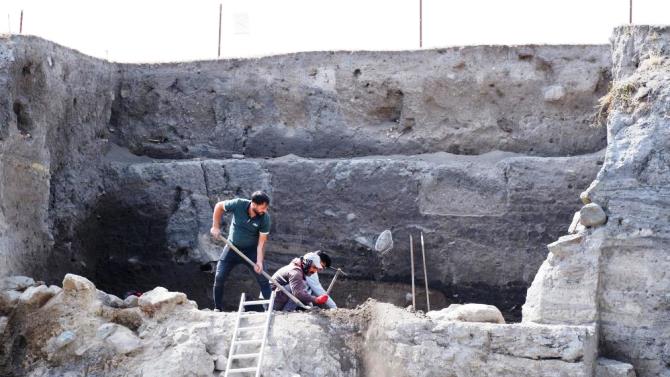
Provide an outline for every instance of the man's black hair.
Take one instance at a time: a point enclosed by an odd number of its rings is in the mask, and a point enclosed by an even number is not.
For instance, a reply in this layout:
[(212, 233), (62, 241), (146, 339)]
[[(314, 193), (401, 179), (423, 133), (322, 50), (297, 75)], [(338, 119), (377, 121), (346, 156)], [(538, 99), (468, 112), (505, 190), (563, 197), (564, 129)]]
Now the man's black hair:
[(320, 257), (322, 262), (325, 264), (326, 268), (329, 268), (331, 265), (331, 259), (329, 255), (324, 252), (320, 250), (315, 253)]
[(252, 202), (258, 205), (261, 205), (267, 203), (268, 205), (270, 204), (270, 200), (269, 196), (265, 193), (261, 191), (257, 191), (252, 194), (251, 199)]

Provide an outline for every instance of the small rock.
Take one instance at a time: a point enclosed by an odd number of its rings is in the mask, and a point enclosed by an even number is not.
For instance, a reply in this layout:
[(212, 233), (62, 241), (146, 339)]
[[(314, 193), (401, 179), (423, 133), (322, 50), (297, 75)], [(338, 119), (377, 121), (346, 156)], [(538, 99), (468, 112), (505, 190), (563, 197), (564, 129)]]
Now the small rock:
[(86, 351), (92, 347), (92, 344), (84, 344), (79, 347), (74, 351), (75, 355), (80, 356), (82, 356)]
[(645, 86), (640, 88), (639, 88), (634, 97), (635, 100), (639, 101), (648, 95), (651, 89)]
[(491, 305), (477, 304), (453, 304), (448, 307), (439, 311), (431, 311), (426, 314), (428, 317), (434, 320), (458, 321), (467, 322), (480, 322), (504, 324), (505, 321), (500, 310), (496, 307)]
[(142, 311), (150, 315), (153, 315), (158, 312), (166, 312), (174, 310), (177, 305), (182, 305), (187, 304), (192, 307), (184, 293), (178, 292), (171, 292), (162, 287), (157, 287), (152, 290), (143, 294), (138, 301), (139, 306)]
[(227, 356), (223, 355), (219, 355), (216, 359), (215, 364), (215, 370), (219, 371), (223, 371), (226, 369), (227, 363)]
[(570, 235), (562, 236), (556, 241), (547, 245), (548, 250), (553, 254), (557, 256), (562, 257), (575, 253), (578, 249), (583, 239), (583, 234), (574, 234)]
[(118, 325), (111, 323), (106, 323), (97, 328), (96, 337), (101, 340), (105, 339), (113, 333), (116, 329)]
[(117, 353), (127, 354), (136, 350), (142, 346), (141, 340), (130, 330), (127, 328), (117, 324), (107, 323), (99, 327), (95, 336), (102, 340), (107, 344), (112, 346)]
[(347, 221), (352, 221), (356, 219), (358, 217), (353, 213), (348, 213), (346, 217)]
[(635, 377), (636, 374), (632, 365), (630, 364), (613, 360), (600, 357), (597, 361), (595, 377)]
[(21, 292), (13, 290), (6, 291), (0, 291), (0, 312), (7, 312), (15, 308), (18, 303), (19, 299), (21, 295)]
[(22, 291), (30, 287), (35, 285), (35, 281), (31, 278), (24, 276), (9, 276), (11, 277), (6, 277), (0, 280), (0, 290), (9, 290)]
[(568, 229), (568, 234), (574, 234), (586, 228), (580, 223), (580, 213), (579, 211), (574, 213), (573, 219)]
[(54, 342), (54, 346), (58, 349), (62, 348), (71, 343), (76, 339), (76, 334), (73, 332), (68, 330), (62, 333), (56, 338)]
[(143, 323), (143, 314), (139, 308), (114, 308), (106, 306), (101, 306), (98, 313), (102, 317), (111, 322), (122, 325), (134, 331), (138, 329)]
[(234, 159), (243, 159), (246, 157), (242, 154), (232, 154), (231, 158), (232, 157)]
[(391, 231), (387, 229), (382, 232), (378, 237), (375, 244), (375, 250), (382, 253), (385, 253), (391, 250), (393, 246), (393, 242), (392, 235)]
[(127, 297), (126, 298), (123, 302), (124, 302), (125, 307), (130, 308), (137, 307), (139, 298), (138, 297), (134, 295), (131, 295)]
[(587, 191), (582, 191), (584, 192), (580, 193), (580, 199), (583, 204), (589, 204), (592, 202), (590, 197), (590, 193), (587, 189)]
[(100, 300), (103, 304), (104, 305), (115, 308), (121, 308), (125, 307), (125, 302), (117, 296), (103, 292), (104, 291), (97, 290), (97, 295)]
[(544, 94), (544, 100), (548, 102), (555, 102), (559, 101), (565, 97), (566, 93), (566, 92), (563, 86), (559, 85), (553, 85), (546, 88), (545, 87)]
[(19, 298), (20, 302), (26, 305), (33, 305), (42, 306), (50, 299), (54, 296), (54, 292), (55, 291), (44, 285), (41, 285), (36, 287), (30, 287), (23, 292)]
[(74, 293), (78, 292), (90, 294), (96, 293), (97, 291), (94, 284), (89, 280), (81, 276), (76, 275), (72, 274), (66, 274), (63, 281), (63, 290), (67, 293)]
[(607, 216), (603, 209), (599, 205), (594, 203), (590, 203), (582, 207), (580, 211), (580, 223), (587, 227), (592, 227), (604, 224), (607, 220)]

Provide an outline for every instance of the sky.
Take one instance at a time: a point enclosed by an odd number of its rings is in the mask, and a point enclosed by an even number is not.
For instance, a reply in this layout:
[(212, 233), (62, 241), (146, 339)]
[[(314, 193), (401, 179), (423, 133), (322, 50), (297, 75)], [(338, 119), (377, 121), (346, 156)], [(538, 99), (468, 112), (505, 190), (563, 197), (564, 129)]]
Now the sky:
[[(122, 62), (158, 62), (218, 59), (219, 5), (222, 9), (221, 58), (252, 57), (300, 51), (331, 50), (419, 50), (419, 0), (192, 0), (188, 1), (158, 0), (0, 0), (0, 33), (19, 33), (20, 11), (24, 11), (23, 34), (37, 35), (96, 57)], [(430, 48), (482, 44), (607, 44), (613, 27), (629, 23), (629, 0), (423, 0), (423, 49)], [(633, 22), (637, 24), (670, 24), (670, 0), (633, 0)]]

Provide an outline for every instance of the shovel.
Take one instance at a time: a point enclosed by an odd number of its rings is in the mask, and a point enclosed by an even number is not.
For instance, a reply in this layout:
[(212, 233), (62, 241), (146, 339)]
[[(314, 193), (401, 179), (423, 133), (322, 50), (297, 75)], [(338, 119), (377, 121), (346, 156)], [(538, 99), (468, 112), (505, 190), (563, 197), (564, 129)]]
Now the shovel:
[[(285, 294), (298, 306), (303, 309), (307, 310), (311, 310), (311, 307), (305, 305), (297, 298), (293, 295), (285, 288), (276, 281), (273, 277), (263, 270), (261, 270), (261, 274), (269, 280)], [(233, 244), (224, 237), (218, 236), (217, 240), (225, 242), (227, 245), (253, 268), (256, 264), (253, 262), (245, 255)]]

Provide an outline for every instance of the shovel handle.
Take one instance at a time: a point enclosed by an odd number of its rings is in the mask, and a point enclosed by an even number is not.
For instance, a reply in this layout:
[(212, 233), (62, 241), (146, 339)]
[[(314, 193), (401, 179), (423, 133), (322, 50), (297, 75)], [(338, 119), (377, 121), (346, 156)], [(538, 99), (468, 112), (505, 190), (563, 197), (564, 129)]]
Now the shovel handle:
[[(285, 294), (297, 305), (303, 309), (308, 310), (312, 309), (308, 306), (304, 305), (300, 300), (293, 295), (285, 288), (276, 281), (273, 277), (263, 270), (261, 270), (262, 275), (272, 282), (277, 287)], [(252, 261), (245, 255), (233, 244), (230, 241), (223, 237), (219, 236), (217, 240), (225, 242), (227, 246), (235, 252), (253, 268), (256, 264)]]
[(326, 292), (326, 295), (330, 295), (331, 292), (334, 286), (334, 284), (338, 277), (342, 272), (341, 269), (338, 268)]

